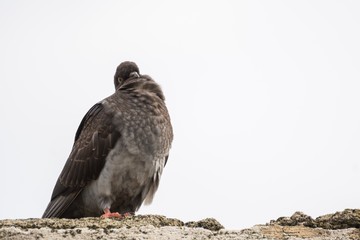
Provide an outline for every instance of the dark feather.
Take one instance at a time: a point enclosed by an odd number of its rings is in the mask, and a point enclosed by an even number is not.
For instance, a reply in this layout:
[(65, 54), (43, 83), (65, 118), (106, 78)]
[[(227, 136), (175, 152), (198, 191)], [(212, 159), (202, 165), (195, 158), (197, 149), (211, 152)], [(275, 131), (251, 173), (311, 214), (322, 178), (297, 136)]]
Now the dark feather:
[(165, 158), (164, 168), (166, 166), (169, 156), (168, 154)]
[(89, 181), (97, 179), (105, 163), (105, 159), (109, 152), (114, 146), (120, 135), (113, 126), (112, 120), (112, 116), (105, 112), (104, 107), (101, 103), (96, 103), (85, 115), (80, 124), (75, 136), (75, 141), (71, 153), (58, 179), (52, 194), (51, 201), (44, 213), (43, 217), (60, 217), (75, 199)]

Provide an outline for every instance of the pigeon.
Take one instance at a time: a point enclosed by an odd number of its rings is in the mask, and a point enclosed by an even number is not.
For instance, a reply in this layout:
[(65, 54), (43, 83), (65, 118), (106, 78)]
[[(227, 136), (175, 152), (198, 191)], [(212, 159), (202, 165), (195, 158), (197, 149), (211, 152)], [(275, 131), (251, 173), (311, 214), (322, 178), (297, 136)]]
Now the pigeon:
[(118, 66), (114, 77), (115, 93), (94, 105), (83, 118), (77, 130), (74, 143), (70, 154), (60, 175), (57, 180), (49, 203), (42, 217), (47, 218), (64, 218), (101, 217), (106, 218), (133, 215), (143, 203), (150, 204), (158, 188), (161, 175), (167, 162), (173, 138), (173, 132), (169, 114), (165, 104), (165, 98), (161, 88), (150, 76), (140, 74), (138, 66), (134, 62), (126, 61)]

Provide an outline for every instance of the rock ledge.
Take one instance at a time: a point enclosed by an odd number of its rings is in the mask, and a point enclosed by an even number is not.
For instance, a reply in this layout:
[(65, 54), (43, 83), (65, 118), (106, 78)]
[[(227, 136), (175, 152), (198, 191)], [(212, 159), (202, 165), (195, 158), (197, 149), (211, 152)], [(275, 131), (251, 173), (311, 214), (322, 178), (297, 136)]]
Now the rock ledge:
[(142, 215), (130, 217), (123, 219), (107, 219), (93, 218), (71, 219), (38, 219), (0, 220), (0, 239), (109, 239), (222, 239), (247, 239), (251, 240), (260, 239), (264, 240), (269, 239), (286, 239), (290, 240), (301, 239), (322, 240), (349, 239), (353, 240), (360, 239), (360, 209), (345, 209), (344, 211), (326, 215), (313, 219), (303, 213), (299, 212), (294, 213), (291, 217), (281, 217), (264, 225), (257, 225), (251, 228), (247, 229), (233, 231), (223, 229), (223, 227), (219, 222), (212, 218), (208, 218), (200, 221), (185, 223), (179, 220), (157, 215)]

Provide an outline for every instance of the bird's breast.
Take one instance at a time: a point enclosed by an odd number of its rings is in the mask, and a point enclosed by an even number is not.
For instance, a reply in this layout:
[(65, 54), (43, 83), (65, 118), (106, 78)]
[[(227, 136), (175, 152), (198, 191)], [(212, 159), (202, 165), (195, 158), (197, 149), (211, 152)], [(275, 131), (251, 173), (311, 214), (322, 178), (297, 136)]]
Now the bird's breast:
[(165, 106), (156, 102), (148, 103), (145, 98), (138, 97), (140, 98), (135, 98), (127, 104), (125, 109), (121, 109), (114, 117), (114, 123), (120, 133), (122, 142), (122, 147), (126, 148), (131, 153), (136, 155), (143, 154), (151, 155), (154, 157), (162, 157), (168, 154), (172, 138), (172, 130), (169, 117)]
[(121, 141), (119, 141), (114, 148), (107, 157), (105, 165), (99, 177), (104, 179), (100, 181), (102, 181), (107, 186), (111, 185), (111, 189), (116, 191), (117, 190), (121, 192), (127, 192), (131, 195), (135, 195), (139, 193), (130, 191), (140, 191), (141, 187), (145, 185), (147, 181), (160, 171), (161, 172), (164, 165), (165, 157), (155, 157), (150, 155), (144, 154), (135, 154), (131, 153), (127, 150), (124, 150), (122, 147)]
[[(144, 195), (143, 199), (147, 193), (154, 179), (157, 175), (161, 175), (165, 161), (165, 157), (155, 157), (145, 154), (134, 154), (123, 148), (123, 143), (120, 138), (114, 147), (107, 156), (105, 164), (97, 180), (94, 180), (85, 190), (84, 201), (89, 208), (94, 208), (100, 211), (106, 207), (113, 207), (119, 204), (129, 203), (137, 196)], [(136, 205), (133, 210), (135, 211), (140, 205)], [(142, 200), (138, 203), (141, 204)]]

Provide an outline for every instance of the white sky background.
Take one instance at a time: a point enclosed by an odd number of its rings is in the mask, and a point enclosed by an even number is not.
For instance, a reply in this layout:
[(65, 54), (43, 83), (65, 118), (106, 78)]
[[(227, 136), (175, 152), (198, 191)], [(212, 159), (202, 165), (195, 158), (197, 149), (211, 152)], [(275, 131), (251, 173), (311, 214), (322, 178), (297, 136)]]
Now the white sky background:
[(0, 131), (1, 176), (0, 219), (40, 217), (48, 203), (57, 178), (70, 152), (76, 130), (83, 116), (91, 106), (114, 92), (113, 77), (117, 65), (124, 60), (136, 61), (142, 74), (149, 74), (162, 85), (172, 119), (175, 135), (169, 161), (165, 169), (159, 189), (152, 205), (141, 207), (140, 214), (160, 214), (186, 221), (214, 217), (228, 228), (245, 228), (302, 210), (313, 217), (349, 208), (359, 208), (360, 198), (359, 184), (360, 180), (360, 3), (356, 1), (114, 1), (10, 1), (0, 0), (0, 7)]

